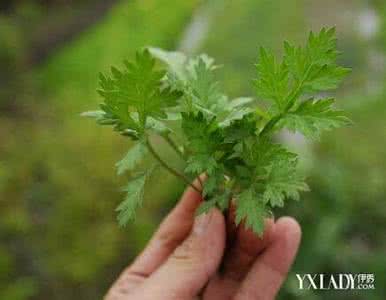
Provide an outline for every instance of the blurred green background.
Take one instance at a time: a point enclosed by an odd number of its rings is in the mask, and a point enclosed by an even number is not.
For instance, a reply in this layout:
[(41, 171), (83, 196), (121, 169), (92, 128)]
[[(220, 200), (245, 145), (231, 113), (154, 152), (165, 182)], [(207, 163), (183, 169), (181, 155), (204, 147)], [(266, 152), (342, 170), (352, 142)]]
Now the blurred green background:
[[(382, 0), (292, 0), (218, 0), (214, 1), (192, 0), (177, 1), (159, 0), (84, 1), (66, 0), (2, 0), (0, 4), (0, 299), (15, 300), (34, 299), (100, 299), (117, 274), (142, 248), (159, 222), (177, 200), (183, 188), (175, 179), (162, 172), (148, 189), (146, 202), (135, 223), (122, 230), (117, 226), (114, 209), (122, 197), (120, 188), (126, 179), (115, 176), (114, 163), (122, 157), (130, 145), (126, 140), (113, 134), (110, 129), (97, 126), (92, 122), (79, 117), (80, 112), (95, 108), (99, 101), (96, 91), (98, 71), (107, 71), (111, 64), (118, 65), (139, 47), (150, 45), (171, 49), (181, 49), (189, 53), (206, 52), (224, 66), (218, 73), (224, 88), (230, 95), (249, 95), (253, 93), (251, 82), (258, 46), (265, 45), (280, 53), (283, 38), (302, 42), (310, 29), (333, 25), (337, 27), (342, 64), (353, 68), (353, 72), (336, 93), (340, 107), (347, 110), (356, 125), (324, 136), (321, 143), (309, 143), (295, 135), (283, 134), (280, 138), (303, 154), (303, 164), (312, 192), (303, 195), (302, 203), (291, 203), (276, 215), (289, 214), (299, 219), (303, 229), (303, 242), (293, 270), (280, 294), (279, 299), (385, 299), (386, 287), (386, 86), (385, 78), (386, 54), (386, 2)], [(376, 289), (372, 291), (299, 291), (294, 273), (375, 273)]]

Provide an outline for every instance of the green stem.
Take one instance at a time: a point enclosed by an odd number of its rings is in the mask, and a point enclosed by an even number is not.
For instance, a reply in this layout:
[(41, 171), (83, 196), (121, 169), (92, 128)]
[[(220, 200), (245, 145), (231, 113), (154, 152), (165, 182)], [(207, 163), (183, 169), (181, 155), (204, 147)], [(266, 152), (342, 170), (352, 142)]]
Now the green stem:
[(282, 112), (281, 114), (278, 115), (274, 117), (267, 123), (265, 125), (259, 135), (261, 137), (269, 133), (274, 127), (277, 123), (283, 116)]
[(162, 136), (164, 139), (175, 152), (176, 152), (185, 162), (186, 158), (184, 154), (178, 147), (176, 144), (171, 138), (168, 134), (163, 134)]
[(183, 181), (190, 186), (199, 193), (201, 193), (201, 190), (199, 189), (191, 183), (191, 182), (185, 175), (180, 173), (176, 170), (171, 167), (160, 157), (151, 144), (148, 138), (146, 138), (146, 145), (150, 152), (157, 161), (167, 170), (175, 176)]
[(265, 112), (261, 109), (258, 107), (255, 108), (255, 113), (263, 118), (267, 120), (270, 118), (269, 114)]
[[(164, 134), (166, 135), (162, 135), (162, 136), (165, 140), (170, 146), (170, 147), (174, 149), (175, 152), (179, 155), (182, 160), (186, 161), (187, 159), (185, 153), (179, 149), (175, 142), (174, 142), (168, 134)], [(203, 182), (201, 178), (200, 179), (200, 174), (198, 174), (197, 179), (200, 185), (201, 189), (203, 189)]]

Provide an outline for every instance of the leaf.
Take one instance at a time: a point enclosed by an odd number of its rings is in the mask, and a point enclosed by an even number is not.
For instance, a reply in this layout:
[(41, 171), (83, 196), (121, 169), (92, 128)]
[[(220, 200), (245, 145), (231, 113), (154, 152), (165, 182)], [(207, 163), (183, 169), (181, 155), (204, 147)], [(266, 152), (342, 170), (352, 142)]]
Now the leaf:
[(288, 68), (290, 74), (292, 75), (298, 86), (304, 92), (311, 92), (335, 89), (343, 78), (351, 71), (349, 69), (338, 66), (336, 62), (339, 54), (336, 48), (336, 39), (335, 28), (326, 29), (324, 28), (316, 35), (312, 32), (310, 32), (307, 44), (304, 48), (300, 47), (296, 47), (287, 42), (284, 45), (284, 61)]
[(261, 138), (258, 140), (249, 140), (245, 141), (239, 155), (243, 160), (247, 166), (254, 167), (257, 171), (256, 170), (257, 175), (261, 175), (261, 171), (264, 170), (271, 165), (276, 162), (282, 161), (289, 162), (297, 158), (297, 155), (289, 151), (281, 145), (273, 142), (267, 138)]
[(240, 119), (236, 119), (231, 121), (229, 125), (225, 126), (224, 130), (224, 134), (225, 138), (223, 142), (228, 143), (242, 142), (249, 137), (257, 137), (256, 133), (257, 129), (257, 120), (253, 114), (246, 114)]
[(297, 160), (288, 161), (283, 160), (279, 161), (275, 161), (270, 168), (269, 174), (266, 180), (265, 188), (263, 196), (264, 203), (270, 203), (271, 207), (277, 206), (282, 207), (284, 204), (284, 198), (291, 198), (297, 200), (300, 198), (299, 191), (309, 191), (308, 187), (304, 181), (304, 178), (298, 174), (296, 168), (297, 164)]
[(216, 206), (222, 211), (224, 211), (229, 208), (229, 204), (231, 200), (231, 194), (230, 190), (227, 190), (227, 189), (221, 193), (220, 194), (213, 197), (216, 203)]
[(276, 62), (275, 58), (272, 52), (269, 51), (262, 47), (261, 46), (259, 53), (259, 58), (257, 66), (256, 64), (257, 70), (258, 78), (254, 81), (258, 95), (266, 100), (273, 100), (278, 109), (280, 110), (284, 109), (284, 101), (289, 89), (288, 86), (289, 82), (287, 65), (283, 63)]
[(211, 107), (211, 115), (215, 115), (219, 123), (219, 127), (226, 127), (230, 125), (233, 121), (242, 119), (246, 115), (254, 111), (254, 109), (248, 106), (252, 103), (253, 99), (248, 97), (242, 97), (234, 99), (230, 101), (224, 94), (217, 101), (217, 103)]
[(103, 118), (105, 113), (103, 111), (99, 110), (96, 110), (92, 111), (88, 111), (81, 113), (81, 116), (84, 117), (100, 119)]
[(224, 169), (218, 166), (216, 162), (215, 161), (216, 164), (213, 169), (209, 169), (209, 172), (205, 172), (209, 175), (205, 181), (204, 184), (202, 193), (205, 198), (210, 197), (212, 197), (218, 193), (224, 185), (225, 180), (224, 175)]
[(213, 118), (209, 120), (204, 117), (203, 113), (200, 112), (196, 114), (192, 113), (182, 113), (182, 128), (187, 140), (187, 148), (191, 152), (187, 162), (186, 172), (194, 174), (195, 176), (204, 172), (211, 174), (216, 170), (217, 164), (214, 154), (223, 140), (221, 132), (215, 119)]
[(187, 59), (186, 55), (181, 52), (173, 51), (166, 51), (162, 49), (158, 48), (150, 47), (149, 50), (152, 55), (164, 63), (168, 66), (170, 71), (175, 74), (178, 78), (182, 80), (186, 80), (186, 67)]
[(129, 150), (123, 159), (116, 163), (117, 171), (117, 175), (121, 175), (125, 172), (134, 170), (134, 169), (147, 153), (148, 152), (146, 146), (142, 143), (137, 143)]
[(341, 127), (350, 124), (351, 122), (345, 115), (343, 111), (333, 109), (334, 99), (331, 98), (327, 99), (320, 99), (318, 100), (310, 99), (301, 103), (294, 111), (287, 114), (281, 122), (281, 126), (286, 127), (293, 131), (298, 131), (310, 138), (318, 139), (323, 131)]
[(227, 126), (232, 120), (240, 119), (246, 114), (253, 110), (245, 105), (247, 105), (252, 102), (252, 98), (242, 97), (229, 101), (228, 97), (221, 92), (219, 85), (215, 78), (214, 70), (217, 68), (214, 64), (214, 60), (206, 55), (200, 55), (193, 59), (189, 59), (183, 54), (179, 52), (169, 52), (154, 48), (149, 49), (159, 59), (168, 65), (169, 69), (166, 77), (168, 85), (174, 89), (183, 91), (185, 98), (185, 110), (190, 111), (200, 111), (205, 115), (211, 117), (216, 117), (220, 123), (220, 126)]
[(211, 155), (204, 153), (197, 153), (190, 156), (187, 161), (187, 165), (184, 171), (193, 175), (196, 175), (204, 173), (213, 173), (217, 166), (217, 162), (216, 161)]
[(228, 208), (229, 203), (230, 199), (230, 195), (229, 191), (225, 191), (220, 194), (213, 197), (208, 200), (203, 201), (199, 206), (196, 211), (196, 215), (199, 215), (204, 213), (208, 213), (212, 208), (216, 207), (223, 211)]
[[(137, 136), (146, 128), (147, 124), (148, 118), (162, 119), (167, 117), (166, 110), (171, 107), (175, 107), (179, 98), (183, 95), (181, 92), (173, 90), (164, 86), (162, 80), (166, 73), (165, 71), (155, 70), (155, 61), (148, 50), (136, 53), (136, 58), (134, 62), (125, 61), (125, 69), (121, 71), (114, 67), (111, 68), (111, 76), (100, 75), (100, 88), (99, 93), (104, 99), (104, 103), (100, 106), (105, 113), (106, 122), (114, 124), (117, 131), (123, 132), (127, 129), (137, 132)], [(133, 118), (133, 111), (137, 114), (139, 118)]]
[[(156, 133), (160, 135), (163, 135), (168, 134), (172, 132), (172, 129), (166, 125), (163, 121), (158, 120), (151, 117), (150, 116), (147, 120), (147, 123), (146, 128), (149, 129), (153, 130)], [(170, 119), (169, 120), (170, 122)]]
[(277, 144), (266, 138), (260, 138), (260, 140), (249, 140), (243, 143), (238, 151), (238, 155), (236, 157), (242, 158), (243, 165), (240, 165), (235, 168), (235, 175), (237, 182), (237, 184), (242, 188), (254, 187), (259, 194), (263, 194), (267, 186), (272, 180), (271, 176), (276, 175), (273, 172), (278, 165), (289, 166), (297, 163), (297, 155), (289, 151), (281, 145)]
[(269, 214), (267, 209), (261, 199), (252, 188), (244, 190), (237, 198), (236, 215), (235, 221), (237, 226), (244, 220), (245, 227), (250, 228), (261, 237), (264, 231), (264, 220)]
[(126, 186), (124, 190), (126, 192), (126, 196), (124, 200), (116, 209), (118, 213), (118, 221), (121, 226), (125, 226), (128, 222), (130, 220), (134, 218), (136, 210), (142, 203), (144, 194), (144, 189), (146, 180), (149, 174), (147, 172), (141, 174), (130, 181)]
[(230, 125), (231, 123), (231, 122), (242, 119), (244, 116), (254, 111), (253, 110), (252, 108), (244, 107), (240, 107), (242, 108), (235, 109), (228, 114), (223, 121), (222, 120), (219, 124), (220, 127), (225, 127)]
[(166, 64), (169, 68), (167, 76), (169, 85), (175, 88), (183, 90), (186, 93), (193, 98), (194, 104), (205, 109), (210, 109), (211, 106), (216, 104), (218, 97), (223, 97), (218, 88), (218, 84), (215, 80), (213, 71), (217, 68), (214, 64), (214, 60), (206, 55), (200, 55), (192, 59), (188, 59), (182, 52), (170, 52), (155, 48), (150, 48), (150, 52), (157, 58)]
[(195, 212), (196, 216), (207, 213), (213, 208), (216, 207), (216, 201), (215, 199), (211, 199), (206, 201), (201, 202), (201, 203)]
[(203, 108), (210, 111), (214, 108), (219, 101), (221, 101), (224, 96), (220, 91), (218, 82), (215, 79), (213, 70), (212, 65), (207, 63), (202, 57), (199, 57), (196, 62), (192, 65), (192, 71), (187, 82), (189, 90), (191, 95), (194, 100), (194, 103), (198, 109)]
[(249, 97), (241, 97), (233, 99), (232, 100), (228, 102), (227, 108), (230, 110), (237, 109), (235, 108), (243, 107), (248, 104), (250, 104), (253, 100), (253, 98)]
[[(331, 100), (327, 99), (301, 102), (304, 96), (309, 96), (318, 92), (335, 89), (343, 78), (347, 75), (349, 69), (339, 66), (337, 60), (339, 53), (337, 49), (335, 28), (322, 28), (318, 34), (310, 33), (305, 46), (293, 46), (288, 42), (284, 42), (284, 55), (281, 63), (276, 62), (274, 55), (262, 47), (260, 51), (259, 62), (257, 66), (259, 75), (256, 84), (258, 94), (269, 100), (273, 100), (273, 104), (268, 109), (269, 114), (260, 114), (265, 121), (260, 135), (271, 134), (285, 126), (293, 130), (297, 130), (311, 138), (317, 138), (322, 130), (340, 127), (349, 123), (347, 119), (342, 112), (331, 108)], [(257, 108), (256, 113), (262, 112)]]

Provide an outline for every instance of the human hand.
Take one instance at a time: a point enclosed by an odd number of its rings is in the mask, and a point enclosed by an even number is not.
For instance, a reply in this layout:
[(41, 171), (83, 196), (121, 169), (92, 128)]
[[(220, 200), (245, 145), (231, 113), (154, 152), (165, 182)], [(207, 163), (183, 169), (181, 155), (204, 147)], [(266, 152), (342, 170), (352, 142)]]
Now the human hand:
[(196, 209), (202, 200), (200, 195), (191, 188), (188, 188), (177, 205), (161, 224), (159, 228), (143, 251), (136, 259), (120, 276), (110, 289), (104, 300), (188, 300), (192, 299), (217, 300), (233, 299), (238, 300), (270, 300), (274, 298), (285, 278), (295, 256), (300, 242), (301, 232), (299, 225), (294, 219), (287, 217), (281, 218), (275, 222), (270, 219), (266, 221), (266, 229), (262, 238), (257, 237), (253, 232), (241, 226), (235, 227), (233, 214), (231, 211), (226, 219), (220, 211), (215, 208), (206, 214), (194, 217)]

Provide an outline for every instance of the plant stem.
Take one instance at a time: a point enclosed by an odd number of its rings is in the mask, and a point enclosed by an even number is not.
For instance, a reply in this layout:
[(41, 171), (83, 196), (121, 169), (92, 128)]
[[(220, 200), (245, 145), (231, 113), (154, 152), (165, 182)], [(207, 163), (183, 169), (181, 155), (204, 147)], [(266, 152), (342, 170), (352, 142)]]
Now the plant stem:
[(176, 144), (171, 138), (168, 134), (165, 134), (161, 135), (164, 139), (175, 152), (176, 152), (185, 162), (186, 158), (184, 154), (178, 147)]
[[(187, 158), (186, 157), (185, 153), (179, 149), (177, 145), (168, 134), (164, 134), (166, 135), (161, 135), (170, 146), (170, 147), (174, 149), (175, 152), (179, 155), (182, 160), (186, 161)], [(202, 191), (203, 187), (203, 182), (201, 178), (200, 177), (200, 173), (197, 177), (197, 179), (200, 185)]]
[(148, 138), (146, 140), (146, 145), (150, 152), (157, 161), (167, 170), (175, 176), (183, 181), (190, 186), (199, 193), (201, 193), (201, 190), (192, 184), (190, 180), (183, 174), (182, 174), (168, 165), (158, 154), (153, 147), (150, 142)]
[(259, 136), (263, 136), (270, 132), (272, 129), (283, 116), (283, 114), (279, 114), (271, 119), (268, 123), (266, 123), (264, 127), (260, 133)]

